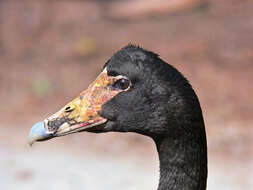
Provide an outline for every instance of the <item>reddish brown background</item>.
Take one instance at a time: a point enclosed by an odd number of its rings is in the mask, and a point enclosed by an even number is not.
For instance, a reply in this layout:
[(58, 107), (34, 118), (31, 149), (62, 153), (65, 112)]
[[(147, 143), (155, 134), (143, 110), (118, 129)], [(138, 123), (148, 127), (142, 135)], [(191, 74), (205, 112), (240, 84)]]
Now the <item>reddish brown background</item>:
[[(0, 177), (6, 177), (4, 189), (16, 189), (16, 185), (22, 184), (25, 190), (37, 188), (35, 181), (40, 178), (39, 168), (34, 169), (28, 165), (23, 167), (20, 159), (28, 160), (36, 155), (43, 159), (51, 159), (57, 163), (57, 155), (70, 156), (80, 159), (80, 164), (85, 165), (87, 155), (104, 160), (109, 157), (115, 160), (131, 161), (136, 166), (143, 168), (153, 168), (152, 171), (158, 173), (157, 158), (154, 145), (149, 139), (133, 134), (107, 134), (103, 135), (83, 134), (72, 135), (35, 145), (32, 149), (27, 145), (27, 135), (30, 127), (36, 122), (53, 113), (87, 87), (100, 71), (103, 65), (115, 51), (131, 42), (158, 53), (165, 60), (180, 70), (191, 82), (199, 97), (203, 109), (207, 132), (209, 152), (209, 190), (216, 189), (251, 189), (253, 185), (253, 166), (252, 162), (253, 156), (252, 140), (253, 130), (253, 90), (252, 86), (253, 70), (253, 2), (249, 0), (213, 0), (183, 11), (156, 12), (132, 17), (125, 17), (119, 14), (112, 16), (114, 2), (104, 1), (0, 1), (0, 138), (0, 165), (5, 166), (1, 173)], [(114, 170), (110, 171), (116, 176), (120, 175)], [(155, 186), (157, 179), (151, 178)], [(34, 158), (34, 162), (40, 162), (38, 158)], [(49, 167), (48, 172), (52, 172), (53, 168)], [(130, 182), (133, 176), (129, 173)], [(40, 167), (45, 167), (41, 161)], [(69, 175), (63, 171), (65, 177)], [(94, 189), (91, 184), (89, 188)]]

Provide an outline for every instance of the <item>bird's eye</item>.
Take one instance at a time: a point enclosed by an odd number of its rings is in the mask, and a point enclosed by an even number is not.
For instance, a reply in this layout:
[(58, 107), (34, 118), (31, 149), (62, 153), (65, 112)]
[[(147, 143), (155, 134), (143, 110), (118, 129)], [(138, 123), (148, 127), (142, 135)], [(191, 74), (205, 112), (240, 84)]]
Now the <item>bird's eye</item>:
[(117, 80), (117, 81), (113, 83), (112, 87), (116, 89), (125, 90), (128, 88), (129, 88), (130, 84), (130, 81), (128, 79), (124, 78), (121, 78)]

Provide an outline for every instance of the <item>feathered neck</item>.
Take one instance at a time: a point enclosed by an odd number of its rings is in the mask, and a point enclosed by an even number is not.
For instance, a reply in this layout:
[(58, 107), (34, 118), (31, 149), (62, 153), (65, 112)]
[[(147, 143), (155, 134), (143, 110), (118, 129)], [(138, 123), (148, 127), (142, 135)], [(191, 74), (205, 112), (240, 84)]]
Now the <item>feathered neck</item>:
[(153, 138), (156, 144), (159, 156), (160, 166), (160, 178), (158, 188), (158, 190), (206, 190), (207, 170), (207, 150), (205, 130), (203, 122), (200, 122), (198, 128), (202, 128), (198, 132), (194, 131), (194, 133), (183, 131), (176, 131), (159, 138), (157, 137)]

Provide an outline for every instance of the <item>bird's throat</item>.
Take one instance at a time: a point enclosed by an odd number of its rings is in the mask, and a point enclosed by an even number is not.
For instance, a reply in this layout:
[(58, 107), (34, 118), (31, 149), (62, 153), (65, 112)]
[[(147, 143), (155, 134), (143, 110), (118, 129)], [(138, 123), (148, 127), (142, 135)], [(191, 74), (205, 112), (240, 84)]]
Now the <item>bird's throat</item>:
[(154, 138), (157, 148), (159, 156), (160, 166), (160, 178), (158, 188), (158, 190), (206, 190), (207, 168), (207, 157), (206, 140), (205, 133), (200, 134), (188, 135), (183, 135), (179, 133), (166, 136), (162, 138)]

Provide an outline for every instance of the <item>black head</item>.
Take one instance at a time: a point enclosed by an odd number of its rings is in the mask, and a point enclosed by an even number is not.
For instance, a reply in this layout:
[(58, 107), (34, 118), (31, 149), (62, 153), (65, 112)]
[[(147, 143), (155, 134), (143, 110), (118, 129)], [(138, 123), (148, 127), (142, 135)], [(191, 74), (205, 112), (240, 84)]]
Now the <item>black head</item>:
[(167, 134), (173, 130), (181, 130), (190, 122), (195, 119), (199, 119), (201, 112), (197, 98), (191, 86), (181, 73), (172, 66), (160, 59), (158, 55), (133, 45), (128, 45), (112, 56), (110, 60), (108, 60), (104, 67), (107, 68), (108, 75), (113, 76), (125, 76), (130, 82), (130, 87), (127, 91), (122, 91), (103, 105), (99, 115), (108, 119), (104, 129), (106, 131), (134, 132), (150, 136)]
[(178, 133), (183, 134), (198, 129), (198, 125), (194, 125), (195, 122), (202, 122), (202, 115), (198, 100), (191, 86), (181, 73), (172, 66), (160, 59), (158, 55), (133, 45), (128, 45), (117, 52), (108, 60), (104, 67), (104, 70), (90, 86), (76, 98), (65, 106), (55, 114), (44, 120), (39, 126), (34, 127), (30, 135), (31, 142), (48, 139), (57, 136), (67, 135), (72, 133), (84, 131), (95, 132), (106, 132), (110, 131), (127, 132), (134, 132), (154, 137), (157, 136)]

